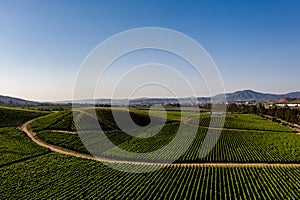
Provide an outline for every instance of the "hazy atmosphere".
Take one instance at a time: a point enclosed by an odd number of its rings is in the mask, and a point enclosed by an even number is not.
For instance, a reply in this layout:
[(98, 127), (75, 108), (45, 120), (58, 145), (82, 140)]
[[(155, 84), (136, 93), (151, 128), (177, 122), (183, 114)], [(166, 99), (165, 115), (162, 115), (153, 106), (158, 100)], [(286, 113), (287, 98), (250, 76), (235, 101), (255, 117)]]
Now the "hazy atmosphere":
[[(190, 1), (182, 3), (178, 1), (100, 1), (88, 1), (84, 5), (77, 1), (51, 1), (51, 5), (48, 1), (16, 1), (0, 0), (0, 7), (0, 88), (1, 94), (33, 100), (45, 101), (50, 100), (64, 100), (72, 98), (73, 88), (76, 76), (81, 64), (92, 49), (104, 40), (113, 35), (126, 30), (139, 27), (162, 27), (172, 29), (183, 33), (194, 39), (205, 48), (217, 65), (224, 80), (226, 91), (230, 92), (245, 89), (250, 89), (262, 92), (277, 93), (284, 93), (300, 90), (299, 67), (300, 59), (299, 55), (300, 49), (300, 1), (229, 1)], [(205, 87), (200, 86), (197, 95), (202, 96), (209, 95)], [(110, 97), (109, 89), (102, 91), (96, 97)], [(187, 78), (192, 81), (193, 73), (187, 73)], [(180, 96), (189, 96), (182, 89)], [(118, 74), (118, 68), (123, 68), (119, 65), (114, 68)], [(149, 93), (149, 96), (160, 95), (153, 93)], [(199, 85), (203, 84), (200, 78)]]

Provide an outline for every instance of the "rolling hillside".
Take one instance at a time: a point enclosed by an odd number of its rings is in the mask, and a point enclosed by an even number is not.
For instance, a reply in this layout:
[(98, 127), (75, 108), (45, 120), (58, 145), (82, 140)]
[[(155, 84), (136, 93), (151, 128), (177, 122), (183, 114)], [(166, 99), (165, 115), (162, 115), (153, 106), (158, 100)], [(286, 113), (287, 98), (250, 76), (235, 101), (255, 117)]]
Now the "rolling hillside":
[[(300, 98), (300, 92), (293, 92), (285, 94), (273, 94), (256, 92), (251, 90), (242, 90), (244, 91), (239, 91), (232, 93), (227, 93), (226, 96), (227, 101), (231, 102), (242, 101), (276, 101), (283, 98)], [(220, 96), (221, 95), (217, 95), (216, 97)]]
[(3, 106), (9, 106), (13, 107), (24, 106), (36, 106), (41, 104), (38, 102), (26, 100), (18, 98), (8, 96), (4, 96), (0, 95), (0, 105)]

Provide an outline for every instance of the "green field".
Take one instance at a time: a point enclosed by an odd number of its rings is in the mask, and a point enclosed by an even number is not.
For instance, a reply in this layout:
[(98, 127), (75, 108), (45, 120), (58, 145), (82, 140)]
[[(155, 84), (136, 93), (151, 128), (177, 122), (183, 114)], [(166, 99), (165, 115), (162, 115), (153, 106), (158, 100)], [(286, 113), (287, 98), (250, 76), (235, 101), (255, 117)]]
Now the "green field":
[(24, 133), (16, 128), (12, 128), (8, 127), (9, 128), (0, 128), (0, 153), (1, 151), (0, 158), (0, 166), (2, 166), (6, 164), (15, 162), (19, 160), (30, 158), (44, 153), (49, 151), (45, 148), (43, 148), (33, 143), (29, 138), (25, 137)]
[(1, 107), (0, 105), (0, 127), (15, 127), (20, 125), (26, 121), (30, 119), (37, 118), (35, 117), (41, 116), (47, 114), (46, 112), (37, 111), (24, 109), (13, 108)]
[(213, 167), (192, 167), (188, 168), (172, 167), (165, 168), (154, 172), (141, 174), (136, 174), (121, 172), (110, 168), (99, 162), (91, 161), (74, 157), (56, 154), (49, 154), (42, 157), (30, 159), (31, 160), (0, 168), (0, 191), (2, 199), (6, 199), (10, 198), (17, 199), (37, 199), (41, 198), (46, 199), (80, 199), (84, 198), (97, 199), (179, 199), (282, 199), (298, 199), (300, 195), (300, 168), (291, 168), (293, 167), (282, 168), (276, 167), (268, 168), (250, 167), (252, 168), (238, 167), (225, 168)]
[[(2, 118), (0, 132), (1, 145), (0, 180), (0, 199), (80, 199), (84, 198), (97, 199), (238, 199), (300, 199), (300, 167), (229, 167), (171, 166), (149, 173), (135, 174), (118, 171), (105, 165), (100, 162), (56, 153), (50, 153), (48, 149), (39, 146), (34, 143), (23, 133), (15, 127), (26, 121), (40, 116), (46, 113), (18, 109), (0, 108), (0, 116), (11, 116)], [(176, 162), (191, 163), (203, 162), (222, 163), (226, 162), (245, 163), (259, 162), (278, 163), (300, 163), (300, 136), (294, 133), (288, 128), (254, 115), (228, 115), (225, 124), (226, 129), (222, 131), (220, 138), (213, 150), (203, 159), (198, 158), (200, 148), (206, 133), (210, 115), (200, 115), (200, 126), (197, 134), (190, 147)], [(190, 137), (189, 128), (198, 124), (193, 123), (199, 114), (191, 112), (168, 111), (168, 119), (162, 130), (154, 136), (147, 138), (139, 138), (128, 135), (118, 129), (109, 110), (98, 108), (97, 115), (100, 125), (104, 124), (106, 128), (104, 133), (117, 147), (134, 152), (150, 152), (156, 150), (169, 143), (175, 135), (178, 128), (180, 119), (188, 120), (186, 133), (182, 136)], [(39, 138), (49, 143), (79, 152), (88, 153), (82, 144), (74, 125), (72, 112), (67, 110), (52, 113), (42, 117), (32, 123), (31, 128), (36, 132)], [(148, 111), (132, 109), (131, 113), (136, 123), (146, 126), (149, 122)], [(111, 158), (126, 158), (126, 155), (116, 155), (114, 149), (110, 149), (105, 154)], [(151, 158), (155, 161), (167, 160), (172, 158), (173, 154), (171, 153), (164, 157)], [(158, 126), (154, 125), (139, 135), (146, 135), (156, 130)], [(161, 111), (153, 113), (159, 126)], [(94, 130), (87, 127), (85, 135)], [(76, 116), (82, 117), (84, 114), (77, 112)]]
[(69, 111), (54, 112), (41, 118), (36, 120), (32, 123), (30, 125), (33, 130), (37, 132), (43, 130), (59, 130), (74, 131), (75, 129), (73, 121), (73, 118), (72, 111), (68, 110)]
[(0, 153), (1, 151), (0, 158), (0, 166), (4, 166), (11, 163), (17, 162), (20, 160), (24, 160), (44, 154), (48, 152), (48, 150), (37, 145), (30, 141), (30, 139), (26, 137), (23, 132), (17, 129), (17, 127), (28, 120), (47, 114), (48, 113), (38, 111), (34, 111), (25, 109), (9, 108), (5, 107), (0, 107)]
[[(284, 132), (293, 132), (292, 130), (286, 127), (276, 123), (268, 121), (261, 117), (256, 115), (250, 114), (227, 114), (225, 119), (224, 128), (228, 129), (232, 129), (253, 130), (263, 131)], [(221, 117), (217, 115), (202, 115), (199, 119), (201, 120), (193, 119), (189, 122), (192, 124), (196, 124), (205, 127), (209, 127), (210, 125), (211, 119), (214, 118), (217, 120)], [(199, 123), (198, 124), (195, 122), (199, 121)]]
[[(176, 162), (252, 162), (285, 163), (300, 163), (300, 138), (290, 129), (274, 122), (268, 121), (259, 116), (246, 114), (230, 114), (226, 116), (225, 127), (216, 145), (210, 153), (204, 158), (200, 159), (198, 155), (207, 131), (211, 117), (210, 115), (200, 115), (200, 126), (197, 134), (192, 144), (184, 155), (183, 154)], [(32, 123), (32, 129), (36, 131), (39, 137), (46, 142), (83, 153), (89, 153), (85, 148), (82, 143), (79, 136), (75, 133), (69, 133), (55, 132), (56, 129), (74, 131), (74, 126), (71, 111), (64, 111), (46, 116)], [(166, 145), (174, 138), (179, 126), (180, 112), (174, 111), (168, 111), (168, 122), (161, 131), (152, 137), (144, 138), (133, 137), (126, 134), (116, 128), (105, 131), (106, 136), (119, 148), (132, 152), (142, 153), (155, 151)], [(100, 126), (106, 121), (104, 119), (113, 121), (104, 127), (117, 127), (108, 108), (103, 109), (98, 108), (97, 112)], [(104, 153), (106, 157), (117, 159), (125, 158), (130, 159), (130, 155), (122, 154), (122, 155), (113, 148)], [(195, 125), (195, 113), (187, 112), (182, 114), (184, 119), (192, 118), (186, 126), (187, 131), (184, 134), (185, 137), (191, 137), (189, 130), (189, 124)], [(176, 158), (176, 152), (166, 155), (158, 157), (153, 157), (151, 161), (159, 162), (169, 160)], [(135, 117), (136, 121), (146, 119), (147, 112), (144, 110), (131, 110)], [(150, 132), (157, 132), (155, 125), (144, 132), (139, 133), (139, 135), (146, 135)], [(160, 110), (153, 114), (158, 118), (161, 114)], [(220, 117), (216, 115), (212, 117)]]
[(186, 153), (180, 158), (180, 162), (244, 162), (281, 163), (300, 163), (300, 136), (293, 133), (285, 132), (275, 132), (267, 131), (263, 132), (249, 131), (232, 131), (224, 130), (221, 135), (216, 145), (210, 153), (205, 158), (201, 159), (198, 158), (200, 148), (204, 137), (204, 133), (197, 135), (197, 137)]

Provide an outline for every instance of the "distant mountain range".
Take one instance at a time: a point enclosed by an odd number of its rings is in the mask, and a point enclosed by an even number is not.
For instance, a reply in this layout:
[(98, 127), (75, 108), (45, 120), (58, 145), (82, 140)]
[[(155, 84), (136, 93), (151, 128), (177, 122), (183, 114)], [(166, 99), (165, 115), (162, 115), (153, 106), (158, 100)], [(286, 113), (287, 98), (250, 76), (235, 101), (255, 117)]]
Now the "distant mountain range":
[[(233, 93), (225, 93), (227, 102), (231, 102), (262, 101), (273, 101), (273, 102), (277, 101), (281, 99), (289, 99), (300, 98), (300, 92), (293, 92), (285, 94), (273, 94), (256, 92), (251, 90), (245, 90), (241, 91), (237, 91)], [(134, 99), (130, 100), (131, 103), (136, 104), (150, 104), (173, 103), (178, 103), (178, 99), (172, 98), (136, 98), (138, 99)], [(113, 104), (124, 104), (129, 100), (127, 99), (117, 99), (113, 100), (107, 99), (97, 99), (95, 100), (91, 99), (87, 99), (85, 100), (75, 100), (74, 103), (79, 103), (94, 104), (92, 103), (101, 104), (108, 104), (112, 101)], [(179, 100), (183, 103), (187, 103), (194, 102), (195, 98), (189, 97), (191, 98), (180, 98)], [(197, 97), (198, 101), (201, 102), (208, 102), (212, 99), (209, 97)], [(224, 94), (220, 94), (213, 97), (215, 99), (223, 99)], [(70, 103), (73, 101), (62, 101), (64, 102), (59, 102), (62, 103)]]
[[(293, 92), (285, 94), (273, 94), (256, 92), (251, 90), (242, 90), (244, 91), (239, 91), (232, 93), (226, 93), (226, 98), (227, 102), (235, 102), (258, 101), (274, 101), (272, 102), (281, 101), (285, 101), (282, 99), (295, 99), (300, 98), (300, 92)], [(53, 102), (53, 103), (58, 104), (64, 104), (73, 102), (79, 104), (108, 104), (112, 103), (118, 105), (126, 104), (128, 101), (128, 99), (113, 99), (115, 100), (107, 99), (95, 99), (97, 100), (89, 99), (79, 100), (71, 101), (73, 100)], [(33, 106), (43, 104), (39, 102), (25, 100), (23, 99), (6, 96), (0, 96), (0, 105), (13, 106)], [(179, 103), (178, 99), (172, 98), (138, 98), (130, 100), (130, 103), (135, 104), (165, 104), (169, 103), (172, 104)], [(179, 98), (180, 102), (187, 104), (195, 102), (195, 98)], [(212, 99), (209, 97), (198, 97), (198, 102), (208, 102)], [(213, 97), (213, 98), (217, 99), (225, 95), (224, 94), (220, 94)]]
[(285, 99), (300, 98), (300, 92), (293, 92), (285, 94), (273, 94), (256, 92), (251, 90), (242, 90), (244, 91), (239, 91), (232, 93), (227, 93), (226, 95), (226, 99), (228, 102), (247, 101), (277, 101), (281, 99)]

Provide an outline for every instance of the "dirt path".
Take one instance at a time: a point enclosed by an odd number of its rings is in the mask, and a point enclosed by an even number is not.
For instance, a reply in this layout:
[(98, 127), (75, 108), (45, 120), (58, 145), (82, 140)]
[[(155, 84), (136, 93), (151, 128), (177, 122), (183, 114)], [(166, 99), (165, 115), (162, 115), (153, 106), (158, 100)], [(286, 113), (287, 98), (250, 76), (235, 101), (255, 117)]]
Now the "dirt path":
[(70, 131), (60, 130), (51, 130), (49, 131), (59, 133), (72, 134), (77, 134), (77, 132)]
[(64, 149), (60, 147), (53, 145), (47, 143), (41, 140), (37, 137), (35, 132), (33, 132), (28, 125), (38, 118), (31, 120), (30, 120), (26, 122), (18, 128), (22, 131), (25, 132), (28, 137), (34, 142), (40, 146), (45, 147), (51, 150), (51, 151), (63, 154), (70, 155), (78, 157), (85, 158), (89, 159), (96, 160), (96, 159), (89, 155), (80, 153), (70, 150)]
[(19, 127), (18, 128), (24, 132), (32, 141), (41, 146), (49, 149), (54, 152), (73, 156), (92, 160), (104, 162), (109, 163), (125, 164), (138, 165), (161, 165), (173, 167), (300, 167), (300, 164), (294, 163), (289, 164), (279, 163), (169, 163), (162, 163), (140, 162), (127, 161), (119, 160), (115, 160), (99, 157), (94, 157), (90, 155), (81, 153), (67, 149), (62, 148), (54, 145), (49, 144), (39, 139), (36, 135), (36, 133), (31, 130), (29, 126), (35, 119), (29, 120)]

